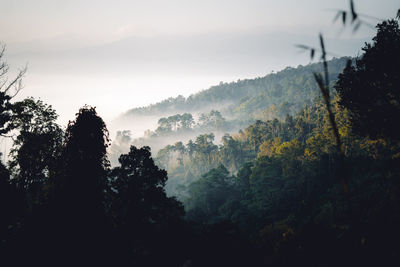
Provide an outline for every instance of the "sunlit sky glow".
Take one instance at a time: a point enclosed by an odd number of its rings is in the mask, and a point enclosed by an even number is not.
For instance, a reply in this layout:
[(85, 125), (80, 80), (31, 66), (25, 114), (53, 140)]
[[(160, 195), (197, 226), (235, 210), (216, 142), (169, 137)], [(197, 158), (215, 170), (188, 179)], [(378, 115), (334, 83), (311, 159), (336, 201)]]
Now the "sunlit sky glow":
[[(364, 41), (373, 36), (374, 30), (364, 26), (354, 35), (348, 30), (342, 31), (339, 23), (332, 24), (335, 8), (348, 9), (348, 0), (307, 0), (302, 1), (288, 0), (273, 1), (267, 0), (154, 0), (137, 1), (71, 0), (0, 0), (0, 41), (7, 46), (6, 58), (14, 70), (28, 63), (28, 72), (24, 81), (25, 87), (18, 97), (33, 96), (53, 105), (60, 115), (60, 123), (65, 125), (83, 104), (97, 106), (99, 113), (108, 121), (130, 108), (149, 104), (180, 94), (186, 96), (223, 81), (229, 82), (242, 78), (250, 78), (265, 75), (273, 70), (277, 71), (289, 65), (294, 66), (310, 62), (308, 56), (299, 52), (294, 45), (298, 43), (313, 44), (319, 32), (323, 32), (327, 37), (328, 49), (340, 55), (356, 55)], [(384, 19), (394, 17), (400, 5), (400, 0), (355, 0), (358, 12)]]

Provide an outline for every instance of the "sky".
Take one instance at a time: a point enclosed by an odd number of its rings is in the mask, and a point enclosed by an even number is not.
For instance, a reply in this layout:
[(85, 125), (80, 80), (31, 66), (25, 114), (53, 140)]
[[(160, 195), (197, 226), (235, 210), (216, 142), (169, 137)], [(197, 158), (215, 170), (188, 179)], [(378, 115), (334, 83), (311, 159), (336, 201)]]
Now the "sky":
[[(6, 58), (11, 68), (10, 75), (27, 64), (28, 70), (24, 79), (24, 89), (18, 94), (17, 99), (32, 96), (43, 100), (54, 107), (60, 115), (59, 123), (64, 126), (85, 103), (96, 107), (99, 113), (107, 122), (131, 108), (148, 105), (179, 94), (186, 96), (224, 81), (229, 82), (239, 79), (263, 76), (273, 71), (278, 71), (288, 66), (306, 65), (310, 62), (308, 54), (300, 53), (295, 44), (315, 45), (320, 31), (326, 36), (327, 49), (338, 56), (355, 56), (360, 53), (360, 47), (374, 35), (374, 28), (362, 26), (355, 34), (332, 21), (337, 9), (348, 9), (349, 0), (282, 0), (278, 1), (264, 0), (116, 0), (0, 0), (0, 43), (7, 45)], [(373, 25), (381, 19), (393, 18), (400, 7), (400, 0), (357, 0), (355, 4), (357, 12), (377, 17), (369, 20)]]

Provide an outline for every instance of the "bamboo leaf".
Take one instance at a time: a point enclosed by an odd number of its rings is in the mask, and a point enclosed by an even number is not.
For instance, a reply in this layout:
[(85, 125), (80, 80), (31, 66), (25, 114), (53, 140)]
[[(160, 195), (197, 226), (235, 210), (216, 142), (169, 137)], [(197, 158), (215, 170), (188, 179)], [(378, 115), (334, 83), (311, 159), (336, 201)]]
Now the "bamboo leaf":
[(347, 14), (344, 10), (342, 13), (342, 20), (344, 26), (346, 23), (346, 16)]
[(339, 10), (335, 16), (333, 20), (333, 24), (334, 23), (341, 17), (343, 11), (341, 11)]
[(305, 45), (299, 44), (298, 44), (295, 46), (301, 49), (308, 50), (310, 49), (310, 47)]
[(361, 25), (361, 21), (358, 21), (355, 25), (353, 29), (353, 33), (354, 33), (358, 30)]
[(326, 52), (323, 38), (322, 34), (319, 34), (320, 44), (320, 45), (322, 52), (322, 57), (324, 58), (326, 54)]
[(350, 0), (350, 9), (352, 16), (352, 22), (354, 22), (357, 18), (358, 16), (356, 12), (355, 11), (354, 4), (353, 0)]

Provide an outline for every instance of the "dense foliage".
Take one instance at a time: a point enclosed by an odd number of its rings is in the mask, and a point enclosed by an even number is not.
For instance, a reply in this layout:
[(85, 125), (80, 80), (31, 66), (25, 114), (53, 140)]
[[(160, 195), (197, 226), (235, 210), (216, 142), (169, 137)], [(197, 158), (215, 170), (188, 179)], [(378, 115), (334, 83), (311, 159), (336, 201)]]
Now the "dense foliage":
[(340, 96), (340, 105), (349, 110), (351, 118), (352, 127), (357, 133), (375, 138), (389, 137), (396, 140), (400, 139), (400, 130), (391, 126), (400, 124), (400, 93), (398, 88), (400, 87), (400, 76), (398, 63), (400, 62), (400, 32), (397, 20), (389, 20), (377, 25), (378, 33), (373, 39), (373, 44), (368, 44), (363, 48), (364, 54), (356, 62), (355, 66), (349, 65), (340, 76), (339, 82), (335, 86)]
[[(355, 66), (350, 62), (335, 85), (333, 109), (341, 140), (344, 162), (340, 161), (337, 154), (336, 142), (325, 106), (321, 99), (316, 99), (314, 103), (305, 107), (294, 116), (289, 115), (283, 120), (258, 121), (237, 134), (223, 136), (220, 146), (214, 145), (213, 134), (204, 134), (184, 145), (180, 142), (170, 145), (159, 151), (157, 159), (160, 165), (168, 169), (170, 179), (167, 188), (181, 199), (185, 205), (187, 219), (210, 225), (227, 221), (233, 222), (263, 250), (268, 259), (265, 264), (290, 266), (295, 265), (327, 266), (348, 265), (387, 265), (399, 260), (399, 247), (395, 242), (400, 236), (396, 226), (400, 221), (398, 204), (400, 193), (400, 173), (399, 164), (400, 146), (398, 139), (396, 118), (397, 110), (396, 97), (399, 87), (396, 81), (399, 72), (391, 62), (395, 60), (397, 51), (392, 50), (399, 45), (397, 21), (388, 21), (377, 25), (378, 33), (373, 45), (366, 44), (365, 53), (356, 62)], [(344, 192), (338, 178), (348, 181), (349, 192)]]

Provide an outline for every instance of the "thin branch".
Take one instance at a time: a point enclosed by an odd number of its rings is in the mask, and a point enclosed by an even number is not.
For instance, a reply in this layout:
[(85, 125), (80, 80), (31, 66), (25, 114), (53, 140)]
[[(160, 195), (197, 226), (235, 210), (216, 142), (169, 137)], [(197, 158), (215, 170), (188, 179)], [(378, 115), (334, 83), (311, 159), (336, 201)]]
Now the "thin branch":
[(17, 95), (18, 93), (22, 88), (22, 79), (25, 74), (27, 70), (27, 66), (24, 67), (24, 68), (20, 70), (18, 74), (14, 79), (13, 81), (8, 84), (4, 91), (4, 93), (6, 93), (8, 92), (10, 88), (14, 87), (16, 92), (15, 93), (11, 98)]
[(16, 137), (16, 134), (8, 135), (4, 134), (0, 134), (0, 136), (6, 138), (10, 138), (14, 141), (15, 141), (14, 137)]

